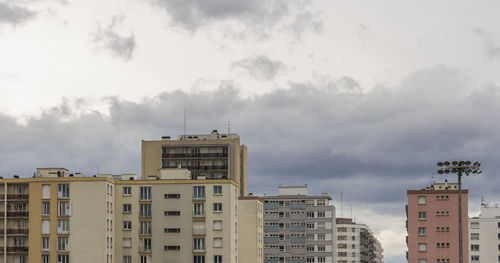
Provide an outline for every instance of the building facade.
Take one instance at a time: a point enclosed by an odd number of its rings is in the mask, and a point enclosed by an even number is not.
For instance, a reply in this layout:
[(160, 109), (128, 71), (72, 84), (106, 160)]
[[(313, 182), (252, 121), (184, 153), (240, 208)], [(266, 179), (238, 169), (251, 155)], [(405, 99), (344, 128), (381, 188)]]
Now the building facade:
[(469, 229), (470, 233), (469, 238), (470, 247), (469, 245), (470, 263), (489, 262), (500, 262), (500, 207), (491, 207), (485, 204), (482, 204), (480, 213), (478, 217), (473, 217), (469, 219), (470, 226)]
[[(446, 180), (445, 183), (435, 183), (421, 190), (407, 190), (408, 203), (406, 208), (407, 220), (407, 248), (408, 246), (407, 258), (409, 263), (415, 263), (458, 262), (459, 258), (458, 199), (458, 184), (449, 183)], [(462, 225), (463, 255), (464, 262), (468, 262), (468, 190), (462, 190), (462, 215), (463, 221)]]
[[(80, 174), (71, 174), (64, 168), (39, 169), (33, 178), (0, 178), (0, 215), (1, 219), (0, 262), (9, 263), (59, 263), (92, 262), (121, 263), (184, 262), (205, 263), (238, 262), (238, 215), (248, 218), (253, 217), (256, 224), (263, 218), (254, 215), (252, 210), (244, 209), (239, 211), (238, 204), (239, 191), (238, 184), (229, 179), (188, 179), (190, 172), (185, 169), (163, 172), (159, 177), (150, 177), (146, 180), (136, 180), (135, 175), (100, 175), (96, 177), (85, 177)], [(257, 244), (247, 243), (247, 248), (257, 251)]]
[(142, 166), (141, 170), (142, 178), (146, 178), (152, 176), (160, 176), (162, 170), (167, 169), (184, 168), (191, 171), (192, 180), (201, 177), (208, 179), (230, 179), (236, 182), (240, 187), (241, 196), (247, 196), (247, 147), (240, 144), (240, 137), (236, 134), (219, 134), (217, 130), (213, 130), (210, 134), (184, 135), (179, 136), (178, 140), (173, 140), (168, 136), (163, 136), (162, 140), (152, 141), (142, 141)]
[(264, 215), (263, 200), (256, 197), (249, 196), (247, 197), (240, 197), (238, 203), (238, 224), (238, 235), (243, 238), (238, 238), (239, 263), (263, 263), (264, 255), (264, 231), (263, 233), (264, 226), (263, 217)]
[(329, 202), (332, 200), (330, 196), (326, 194), (318, 196), (308, 196), (307, 191), (307, 186), (279, 187), (279, 194), (276, 196), (267, 196), (261, 197), (264, 201), (264, 263), (303, 263), (307, 262), (326, 263), (330, 263), (334, 262), (335, 245), (335, 207)]
[(383, 263), (383, 251), (379, 241), (367, 225), (354, 222), (351, 218), (336, 218), (336, 224), (337, 230), (335, 239), (337, 243), (337, 250), (335, 263)]

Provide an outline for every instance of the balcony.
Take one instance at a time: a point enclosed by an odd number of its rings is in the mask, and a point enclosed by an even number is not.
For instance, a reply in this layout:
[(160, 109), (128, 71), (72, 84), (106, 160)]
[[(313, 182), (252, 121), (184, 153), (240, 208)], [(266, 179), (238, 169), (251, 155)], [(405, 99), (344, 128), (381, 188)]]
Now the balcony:
[(306, 260), (304, 259), (291, 259), (291, 261), (289, 262), (294, 263), (306, 263)]
[(264, 232), (278, 232), (279, 230), (279, 226), (274, 226), (268, 225), (266, 226), (265, 224), (264, 228)]
[[(6, 234), (9, 235), (28, 235), (29, 233), (29, 229), (7, 229)], [(4, 229), (0, 229), (0, 235), (3, 235), (4, 233)]]
[(264, 259), (264, 263), (279, 263), (280, 262), (279, 259)]
[(269, 244), (279, 243), (279, 237), (264, 237), (264, 243)]
[[(29, 217), (29, 212), (27, 211), (8, 211), (7, 213), (7, 217), (12, 218), (16, 218), (22, 217), (20, 218)], [(0, 217), (4, 217), (5, 216), (5, 212), (4, 211), (0, 211)]]
[(299, 225), (295, 226), (292, 225), (291, 227), (291, 231), (294, 232), (305, 232), (306, 230), (306, 226)]
[[(196, 166), (187, 166), (183, 165), (179, 168), (189, 169), (187, 170), (194, 171), (226, 171), (228, 170), (228, 166), (226, 165), (220, 165)], [(178, 168), (180, 167), (173, 165), (169, 165), (171, 166), (164, 166), (161, 168), (167, 168), (167, 169), (171, 168), (173, 169)]]
[[(7, 199), (10, 200), (28, 200), (29, 198), (29, 194), (7, 194)], [(0, 200), (4, 200), (5, 199), (5, 195), (4, 194), (0, 194)]]
[(291, 204), (290, 202), (290, 208), (296, 210), (305, 210), (306, 206), (305, 202), (299, 202), (301, 203), (296, 202), (292, 202)]
[(294, 237), (292, 236), (290, 240), (291, 240), (291, 243), (305, 243), (306, 241), (305, 237)]
[(277, 203), (264, 203), (264, 209), (267, 210), (275, 210), (279, 209), (279, 204)]
[(163, 159), (179, 159), (192, 158), (196, 159), (205, 158), (226, 158), (228, 157), (228, 153), (169, 153), (165, 154), (165, 153), (161, 155)]
[[(7, 253), (27, 253), (28, 251), (28, 246), (7, 246)], [(4, 247), (0, 247), (0, 253), (3, 253), (4, 249)]]

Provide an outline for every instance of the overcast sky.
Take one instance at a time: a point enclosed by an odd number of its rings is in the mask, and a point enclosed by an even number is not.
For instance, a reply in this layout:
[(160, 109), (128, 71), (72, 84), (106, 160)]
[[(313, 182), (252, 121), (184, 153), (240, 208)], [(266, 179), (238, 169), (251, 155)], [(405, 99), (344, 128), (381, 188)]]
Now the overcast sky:
[(140, 139), (160, 139), (162, 135), (178, 136), (182, 131), (183, 108), (187, 115), (187, 132), (206, 133), (213, 129), (227, 133), (227, 122), (249, 148), (249, 192), (275, 194), (277, 185), (308, 184), (310, 194), (331, 193), (340, 215), (340, 192), (344, 193), (343, 216), (353, 216), (372, 227), (384, 247), (386, 262), (405, 262), (405, 217), (406, 189), (421, 189), (432, 182), (437, 160), (466, 159), (482, 161), (484, 174), (463, 180), (470, 191), (470, 215), (477, 215), (481, 195), (491, 204), (500, 203), (499, 180), (495, 175), (500, 166), (500, 20), (498, 1), (420, 1), (232, 0), (85, 0), (0, 0), (0, 174), (30, 176), (36, 167), (60, 166), (91, 175), (99, 168), (104, 173), (140, 172)]

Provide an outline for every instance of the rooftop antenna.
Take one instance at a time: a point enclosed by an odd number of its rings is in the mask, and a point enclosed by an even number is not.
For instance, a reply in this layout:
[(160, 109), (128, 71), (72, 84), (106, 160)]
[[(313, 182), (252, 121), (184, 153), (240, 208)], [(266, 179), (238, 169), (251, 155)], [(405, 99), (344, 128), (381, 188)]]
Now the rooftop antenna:
[(231, 134), (231, 122), (229, 119), (227, 122), (228, 135)]
[(341, 216), (340, 216), (342, 219), (342, 212), (343, 208), (342, 210), (343, 196), (343, 192), (341, 192), (340, 207), (340, 212)]
[(481, 207), (487, 207), (487, 206), (484, 196), (481, 196)]
[(100, 168), (98, 164), (97, 169), (97, 175), (100, 175)]
[(186, 132), (186, 110), (184, 107), (183, 112), (183, 132), (184, 138), (185, 140)]
[(352, 209), (352, 203), (350, 206), (350, 218), (354, 217), (353, 216)]

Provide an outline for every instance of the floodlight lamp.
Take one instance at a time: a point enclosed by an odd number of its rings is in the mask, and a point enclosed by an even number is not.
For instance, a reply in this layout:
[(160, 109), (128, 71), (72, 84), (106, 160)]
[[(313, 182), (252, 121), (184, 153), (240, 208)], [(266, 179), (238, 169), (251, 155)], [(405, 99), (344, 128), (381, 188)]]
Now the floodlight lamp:
[(473, 170), (472, 172), (473, 174), (477, 174), (478, 171), (477, 170)]
[(459, 163), (457, 161), (453, 161), (452, 164), (453, 165), (455, 166)]
[(465, 165), (469, 166), (471, 163), (471, 161), (465, 161)]
[(443, 166), (443, 162), (438, 162), (437, 165), (438, 166), (440, 167)]
[(450, 171), (451, 170), (447, 169), (444, 171), (446, 174), (450, 173)]
[(445, 166), (449, 166), (450, 164), (450, 162), (449, 161), (445, 161), (444, 164)]
[(443, 174), (443, 170), (438, 170), (438, 172), (437, 170), (438, 174)]
[(456, 173), (458, 170), (455, 168), (454, 167), (451, 171), (453, 172), (451, 173)]
[(459, 161), (458, 165), (461, 166), (465, 165), (464, 164), (464, 161)]

